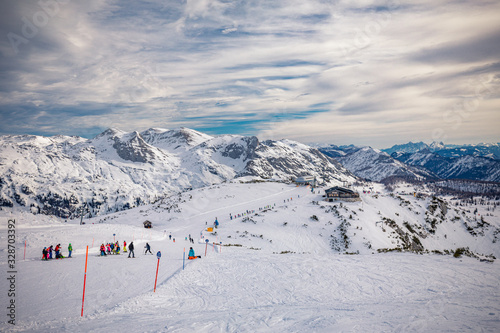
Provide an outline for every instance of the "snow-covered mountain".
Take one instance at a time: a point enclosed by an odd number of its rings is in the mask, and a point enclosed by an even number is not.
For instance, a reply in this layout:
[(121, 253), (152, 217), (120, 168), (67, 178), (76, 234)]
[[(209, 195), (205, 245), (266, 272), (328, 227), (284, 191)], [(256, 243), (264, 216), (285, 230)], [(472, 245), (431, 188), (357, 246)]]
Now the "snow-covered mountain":
[(409, 153), (415, 153), (424, 150), (429, 150), (436, 153), (441, 156), (446, 157), (454, 157), (456, 158), (470, 155), (475, 156), (486, 157), (500, 160), (500, 143), (489, 143), (469, 144), (463, 145), (445, 144), (442, 142), (432, 142), (429, 146), (428, 144), (421, 142), (416, 143), (410, 142), (406, 144), (400, 144), (392, 146), (391, 148), (383, 149), (381, 150), (392, 156), (398, 156)]
[(397, 144), (395, 145), (390, 148), (384, 149), (380, 149), (384, 152), (385, 152), (390, 155), (396, 152), (405, 153), (411, 153), (419, 151), (423, 149), (430, 148), (428, 147), (430, 146), (423, 142), (420, 142), (414, 143), (410, 141), (409, 143), (405, 144)]
[(250, 176), (261, 179), (288, 180), (295, 177), (308, 174), (316, 176), (320, 183), (335, 184), (354, 180), (354, 176), (336, 161), (324, 155), (314, 148), (288, 140), (259, 142), (258, 138), (233, 135), (211, 136), (186, 128), (176, 130), (158, 129), (127, 133), (116, 129), (109, 129), (89, 140), (77, 137), (58, 136), (46, 137), (26, 135), (0, 137), (0, 206), (19, 206), (32, 212), (68, 217), (74, 216), (85, 203), (92, 216), (124, 209), (155, 201), (161, 197), (190, 188), (195, 188), (231, 180), (238, 177)]
[(478, 156), (468, 155), (457, 157), (444, 157), (438, 152), (432, 152), (429, 150), (423, 150), (419, 152), (399, 155), (393, 154), (393, 157), (409, 165), (423, 167), (432, 172), (445, 179), (467, 179), (500, 182), (500, 161), (494, 159)]
[(383, 181), (389, 178), (396, 177), (417, 180), (422, 180), (436, 177), (433, 173), (421, 168), (408, 165), (390, 156), (386, 153), (370, 147), (363, 147), (347, 146), (345, 150), (339, 147), (336, 148), (330, 147), (320, 149), (325, 155), (334, 156), (346, 168), (354, 174), (359, 177), (375, 181)]
[(454, 157), (456, 158), (471, 155), (469, 156), (485, 157), (500, 160), (500, 143), (482, 143), (476, 144), (454, 146), (450, 145), (443, 148), (444, 149), (435, 150), (436, 153), (444, 157)]
[[(461, 145), (445, 145), (433, 142), (430, 146), (422, 142), (416, 143), (410, 143), (401, 145), (396, 145), (389, 149), (379, 150), (370, 147), (342, 146), (328, 145), (322, 146), (318, 149), (326, 155), (335, 158), (345, 167), (354, 174), (359, 177), (376, 181), (384, 181), (392, 177), (403, 178), (409, 180), (421, 180), (442, 178), (443, 179), (463, 179), (500, 182), (500, 160), (496, 157), (500, 155), (500, 145), (496, 144)], [(390, 157), (387, 152), (392, 152)]]

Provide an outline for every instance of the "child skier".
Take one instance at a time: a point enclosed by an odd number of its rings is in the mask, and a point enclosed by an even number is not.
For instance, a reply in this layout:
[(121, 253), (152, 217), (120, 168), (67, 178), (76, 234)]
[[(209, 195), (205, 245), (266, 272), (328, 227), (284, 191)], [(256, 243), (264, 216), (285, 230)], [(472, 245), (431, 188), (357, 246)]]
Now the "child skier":
[(58, 259), (61, 257), (60, 254), (60, 244), (57, 244), (55, 248), (55, 256), (56, 254), (55, 258)]
[(42, 251), (43, 256), (42, 259), (43, 260), (48, 260), (48, 252), (46, 247), (44, 247)]
[(69, 243), (68, 249), (69, 253), (68, 258), (71, 258), (72, 251), (73, 249), (71, 243)]
[(101, 244), (100, 248), (101, 256), (106, 256), (105, 249), (105, 248), (104, 244)]
[(123, 252), (127, 252), (127, 245), (126, 241), (124, 241), (123, 246)]

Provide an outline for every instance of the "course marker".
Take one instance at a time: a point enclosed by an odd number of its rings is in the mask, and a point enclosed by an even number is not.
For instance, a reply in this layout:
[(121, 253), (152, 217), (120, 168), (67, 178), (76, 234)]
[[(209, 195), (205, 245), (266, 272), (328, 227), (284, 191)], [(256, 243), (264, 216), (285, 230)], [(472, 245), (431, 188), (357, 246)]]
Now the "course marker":
[(85, 290), (86, 284), (87, 265), (88, 255), (88, 246), (87, 244), (86, 251), (85, 269), (84, 280), (83, 291), (82, 302), (81, 317), (83, 317), (84, 305)]

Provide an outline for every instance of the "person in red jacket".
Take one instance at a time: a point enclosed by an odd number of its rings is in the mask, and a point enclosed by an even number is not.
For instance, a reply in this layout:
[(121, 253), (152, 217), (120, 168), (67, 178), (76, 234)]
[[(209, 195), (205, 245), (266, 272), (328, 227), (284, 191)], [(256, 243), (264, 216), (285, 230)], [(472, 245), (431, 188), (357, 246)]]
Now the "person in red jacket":
[(60, 244), (57, 244), (55, 248), (55, 258), (57, 259), (61, 258), (60, 249), (61, 249)]
[(101, 244), (100, 248), (101, 256), (106, 256), (105, 249), (105, 248), (104, 244)]

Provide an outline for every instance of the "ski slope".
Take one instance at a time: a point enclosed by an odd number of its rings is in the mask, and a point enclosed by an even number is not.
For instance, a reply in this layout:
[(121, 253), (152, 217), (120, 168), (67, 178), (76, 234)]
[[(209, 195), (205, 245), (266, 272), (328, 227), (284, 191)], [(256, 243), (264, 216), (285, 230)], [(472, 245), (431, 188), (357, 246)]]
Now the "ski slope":
[[(80, 332), (122, 331), (147, 332), (338, 332), (346, 331), (497, 332), (500, 328), (500, 269), (497, 261), (488, 264), (472, 258), (408, 253), (376, 253), (375, 247), (388, 247), (394, 241), (374, 223), (379, 214), (398, 213), (402, 220), (412, 218), (407, 208), (398, 206), (398, 200), (382, 193), (377, 197), (362, 193), (363, 202), (345, 204), (340, 213), (346, 215), (358, 212), (352, 220), (349, 235), (352, 242), (349, 252), (359, 251), (360, 255), (344, 255), (332, 250), (330, 240), (341, 220), (324, 210), (333, 204), (314, 204), (322, 197), (308, 188), (275, 183), (250, 184), (228, 183), (185, 192), (152, 205), (86, 220), (83, 226), (77, 220), (65, 222), (51, 217), (20, 212), (1, 212), (2, 223), (13, 217), (16, 221), (17, 254), (16, 295), (16, 326), (8, 324), (6, 315), (1, 319), (1, 332), (42, 332), (57, 331)], [(127, 254), (98, 257), (98, 245), (115, 240), (134, 241), (136, 258), (127, 259)], [(450, 248), (452, 242), (466, 242), (472, 248), (477, 241), (456, 230), (457, 236), (439, 237), (439, 226), (434, 238), (426, 238), (428, 248)], [(41, 261), (41, 248), (61, 243), (66, 256), (69, 241), (75, 249), (72, 259)], [(2, 247), (0, 288), (4, 294), (7, 289), (7, 251)], [(153, 293), (157, 260), (155, 255), (143, 255), (145, 242), (150, 244), (154, 253), (161, 251), (157, 288)], [(86, 245), (89, 249), (84, 314), (81, 318)], [(202, 259), (183, 261), (183, 254), (191, 246)], [(216, 235), (206, 231), (216, 218), (221, 222)], [(498, 244), (477, 246), (498, 256)], [(425, 202), (410, 199), (412, 207), (425, 209)], [(233, 220), (229, 218), (248, 210), (256, 212)], [(153, 229), (143, 229), (142, 222), (147, 219), (153, 222)], [(6, 245), (6, 228), (1, 228), (1, 241)], [(185, 240), (189, 234), (196, 240), (194, 245)], [(25, 240), (27, 245), (26, 260), (22, 260)], [(363, 245), (367, 240), (373, 244), (372, 250)], [(498, 223), (498, 217), (492, 216), (490, 223)], [(316, 214), (318, 221), (311, 219)]]

